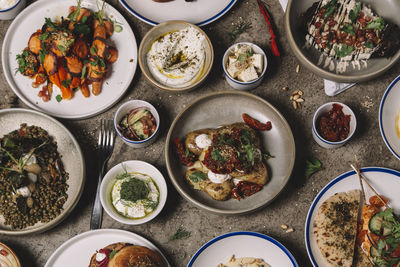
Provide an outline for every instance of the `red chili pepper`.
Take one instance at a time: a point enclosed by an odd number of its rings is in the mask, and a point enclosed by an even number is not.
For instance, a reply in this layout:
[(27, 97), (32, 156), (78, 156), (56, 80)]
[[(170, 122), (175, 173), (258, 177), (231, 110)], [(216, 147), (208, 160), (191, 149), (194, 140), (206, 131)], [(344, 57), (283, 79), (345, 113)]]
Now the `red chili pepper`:
[(270, 36), (271, 48), (274, 56), (275, 56), (279, 57), (280, 55), (275, 39), (276, 37), (274, 33), (271, 21), (271, 18), (264, 3), (260, 0), (257, 0), (260, 10), (260, 11), (263, 15), (265, 20), (267, 23), (271, 37)]
[(249, 116), (248, 114), (244, 113), (243, 112), (242, 117), (243, 119), (246, 124), (255, 129), (258, 130), (262, 131), (269, 130), (272, 128), (272, 125), (270, 121), (266, 122), (265, 124)]
[(189, 152), (187, 153), (185, 150), (180, 138), (175, 138), (173, 141), (173, 142), (175, 146), (175, 151), (181, 164), (183, 165), (190, 166), (194, 164), (194, 160), (195, 158), (193, 154)]

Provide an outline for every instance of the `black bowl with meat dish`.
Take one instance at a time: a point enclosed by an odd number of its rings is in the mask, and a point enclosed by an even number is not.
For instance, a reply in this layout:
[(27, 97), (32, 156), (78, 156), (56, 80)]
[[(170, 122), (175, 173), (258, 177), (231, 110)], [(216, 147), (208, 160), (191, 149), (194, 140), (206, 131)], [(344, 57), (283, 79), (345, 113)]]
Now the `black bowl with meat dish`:
[(393, 66), (400, 56), (400, 20), (397, 15), (400, 11), (400, 2), (385, 0), (380, 1), (362, 0), (323, 0), (319, 1), (311, 0), (303, 0), (297, 1), (289, 0), (285, 21), (286, 32), (291, 46), (295, 54), (306, 67), (323, 78), (339, 82), (356, 82), (368, 80), (378, 76)]

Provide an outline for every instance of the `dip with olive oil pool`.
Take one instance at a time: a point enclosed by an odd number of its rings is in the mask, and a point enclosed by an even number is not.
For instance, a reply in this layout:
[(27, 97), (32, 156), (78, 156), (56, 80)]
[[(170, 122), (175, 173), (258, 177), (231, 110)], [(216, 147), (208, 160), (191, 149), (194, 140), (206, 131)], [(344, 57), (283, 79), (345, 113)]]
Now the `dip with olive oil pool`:
[(205, 38), (203, 34), (195, 28), (190, 26), (180, 30), (171, 32), (170, 32), (160, 37), (152, 43), (151, 47), (147, 55), (147, 63), (150, 71), (154, 78), (161, 84), (178, 88), (184, 87), (194, 83), (200, 78), (204, 70), (205, 60), (205, 51), (204, 42)]
[(158, 187), (150, 176), (143, 174), (134, 172), (130, 173), (126, 172), (117, 176), (111, 192), (111, 197), (112, 203), (117, 212), (128, 218), (135, 219), (140, 219), (148, 216), (156, 209), (159, 203), (159, 197), (160, 195)]

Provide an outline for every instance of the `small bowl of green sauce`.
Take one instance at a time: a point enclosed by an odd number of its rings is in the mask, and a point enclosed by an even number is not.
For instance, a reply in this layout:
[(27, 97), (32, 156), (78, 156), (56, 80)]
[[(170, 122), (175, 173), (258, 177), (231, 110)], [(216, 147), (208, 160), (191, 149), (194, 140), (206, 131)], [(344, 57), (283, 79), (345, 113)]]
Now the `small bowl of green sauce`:
[(145, 223), (153, 219), (160, 213), (164, 206), (167, 198), (167, 186), (164, 178), (157, 168), (150, 164), (142, 161), (134, 160), (122, 162), (110, 169), (104, 177), (100, 189), (100, 199), (103, 207), (107, 214), (118, 222), (131, 225), (136, 225)]

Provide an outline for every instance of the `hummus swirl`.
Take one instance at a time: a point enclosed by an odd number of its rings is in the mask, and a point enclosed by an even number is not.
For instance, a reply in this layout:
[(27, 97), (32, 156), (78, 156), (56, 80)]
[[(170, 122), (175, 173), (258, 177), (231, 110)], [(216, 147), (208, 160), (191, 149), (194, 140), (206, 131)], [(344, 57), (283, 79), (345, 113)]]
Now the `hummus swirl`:
[(155, 80), (164, 85), (179, 88), (185, 87), (196, 82), (200, 77), (204, 69), (205, 61), (204, 35), (192, 26), (190, 26), (178, 31), (170, 32), (161, 36), (155, 41), (153, 43), (147, 55), (147, 62), (149, 69)]

